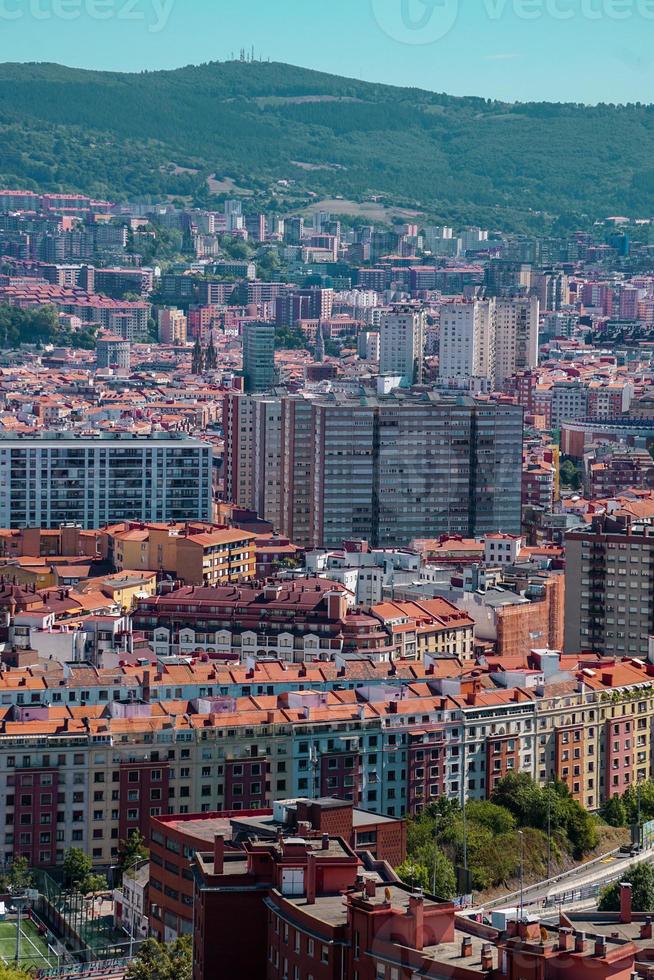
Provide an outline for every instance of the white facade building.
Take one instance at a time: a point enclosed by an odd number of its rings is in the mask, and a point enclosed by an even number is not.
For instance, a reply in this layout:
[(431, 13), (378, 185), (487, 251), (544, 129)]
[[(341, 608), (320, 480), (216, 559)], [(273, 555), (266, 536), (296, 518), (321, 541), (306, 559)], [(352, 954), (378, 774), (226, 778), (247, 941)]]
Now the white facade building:
[(50, 528), (73, 522), (87, 529), (127, 520), (157, 521), (210, 520), (212, 512), (212, 448), (196, 439), (174, 437), (164, 432), (141, 437), (130, 434), (99, 433), (84, 437), (71, 432), (44, 432), (39, 435), (19, 438), (10, 433), (0, 435), (0, 526), (7, 528), (33, 527)]
[(401, 386), (410, 386), (421, 382), (423, 377), (426, 315), (424, 311), (411, 306), (398, 306), (382, 314), (380, 325), (380, 374), (401, 376)]
[(493, 382), (495, 369), (495, 300), (449, 304), (441, 309), (439, 351), (439, 375), (442, 380), (449, 381), (482, 378)]

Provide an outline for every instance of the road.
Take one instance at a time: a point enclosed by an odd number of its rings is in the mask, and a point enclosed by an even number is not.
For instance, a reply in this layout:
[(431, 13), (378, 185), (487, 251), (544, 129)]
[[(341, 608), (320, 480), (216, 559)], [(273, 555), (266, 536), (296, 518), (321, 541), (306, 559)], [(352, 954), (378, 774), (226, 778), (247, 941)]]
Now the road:
[[(634, 857), (621, 855), (617, 852), (612, 852), (554, 878), (525, 887), (523, 893), (523, 903), (525, 910), (534, 912), (544, 908), (561, 907), (572, 908), (576, 905), (584, 904), (596, 897), (603, 886), (619, 879), (632, 864), (647, 862), (654, 859), (654, 849), (648, 849)], [(484, 904), (480, 909), (486, 910), (520, 906), (520, 891), (507, 894)]]

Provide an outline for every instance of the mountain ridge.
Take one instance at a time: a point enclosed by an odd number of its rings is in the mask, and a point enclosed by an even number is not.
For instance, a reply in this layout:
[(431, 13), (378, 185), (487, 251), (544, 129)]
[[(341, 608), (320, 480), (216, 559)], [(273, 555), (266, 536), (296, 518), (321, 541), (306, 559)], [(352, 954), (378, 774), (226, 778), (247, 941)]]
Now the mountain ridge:
[(228, 62), (129, 73), (79, 69), (46, 62), (0, 63), (0, 183), (49, 190), (74, 190), (102, 197), (180, 196), (203, 207), (211, 203), (206, 177), (218, 173), (252, 188), (261, 207), (279, 204), (278, 180), (292, 180), (284, 205), (339, 195), (359, 201), (378, 195), (391, 204), (414, 208), (434, 220), (475, 220), (518, 228), (599, 218), (615, 213), (647, 217), (654, 212), (654, 106), (637, 104), (624, 106), (505, 102), (362, 81), (275, 62)]

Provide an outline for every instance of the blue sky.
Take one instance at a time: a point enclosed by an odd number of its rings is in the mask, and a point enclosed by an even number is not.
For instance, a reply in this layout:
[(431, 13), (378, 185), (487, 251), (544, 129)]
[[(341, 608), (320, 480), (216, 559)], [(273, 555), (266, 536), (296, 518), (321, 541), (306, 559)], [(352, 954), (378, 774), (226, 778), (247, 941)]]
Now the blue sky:
[(254, 47), (259, 56), (360, 78), (459, 94), (472, 94), (508, 100), (544, 99), (589, 102), (651, 101), (654, 88), (654, 0), (0, 0), (0, 61), (53, 61), (83, 67), (122, 70), (170, 68), (192, 63), (227, 58), (242, 47)]

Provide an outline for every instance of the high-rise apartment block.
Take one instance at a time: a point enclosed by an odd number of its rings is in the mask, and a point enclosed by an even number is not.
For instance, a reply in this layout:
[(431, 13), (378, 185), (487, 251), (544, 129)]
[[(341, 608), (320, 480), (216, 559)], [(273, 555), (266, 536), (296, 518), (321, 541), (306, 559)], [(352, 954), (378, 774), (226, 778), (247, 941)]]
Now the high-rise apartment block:
[(493, 382), (495, 374), (495, 304), (493, 299), (468, 303), (456, 303), (444, 306), (441, 312), (440, 323), (439, 374), (441, 379), (449, 381), (464, 381), (475, 378), (486, 379)]
[(424, 367), (425, 325), (426, 317), (425, 312), (412, 306), (397, 306), (382, 314), (380, 328), (380, 375), (395, 375), (401, 377), (401, 384), (406, 387), (422, 382)]
[(144, 437), (106, 433), (82, 438), (71, 433), (46, 432), (21, 439), (10, 433), (0, 435), (0, 526), (7, 528), (33, 527), (50, 528), (72, 521), (88, 529), (128, 519), (155, 521), (209, 520), (211, 516), (212, 453), (210, 447), (198, 440), (176, 437), (163, 432)]
[(187, 317), (180, 309), (166, 308), (160, 310), (158, 323), (159, 329), (159, 339), (162, 344), (182, 344), (186, 343), (187, 335)]
[(130, 352), (131, 346), (129, 341), (106, 333), (99, 336), (96, 342), (96, 356), (98, 369), (117, 369), (129, 370), (130, 364)]
[(501, 298), (453, 304), (444, 307), (441, 314), (439, 374), (445, 380), (467, 380), (482, 377), (498, 388), (518, 371), (535, 368), (538, 363), (539, 309), (538, 297), (523, 298)]
[(648, 659), (649, 638), (654, 632), (654, 528), (647, 524), (622, 525), (617, 518), (595, 518), (589, 531), (571, 531), (566, 537), (565, 650), (572, 651), (587, 650), (611, 656), (627, 656)]
[(495, 373), (495, 384), (500, 388), (506, 380), (519, 371), (535, 368), (538, 364), (539, 310), (539, 301), (536, 297), (513, 299), (500, 298), (496, 300), (495, 349), (496, 364)]
[(500, 530), (513, 534), (520, 531), (520, 481), (515, 478), (521, 467), (522, 410), (519, 406), (398, 389), (389, 396), (329, 396), (312, 398), (294, 394), (266, 400), (236, 393), (227, 394), (224, 404), (226, 497), (279, 523), (279, 530), (306, 547), (335, 547), (347, 538), (364, 538), (379, 547), (408, 544), (415, 538), (450, 533), (473, 535)]
[(274, 359), (275, 351), (275, 329), (274, 324), (266, 322), (246, 322), (243, 327), (243, 368), (245, 383), (245, 390), (253, 393), (265, 391), (273, 386), (276, 380)]

